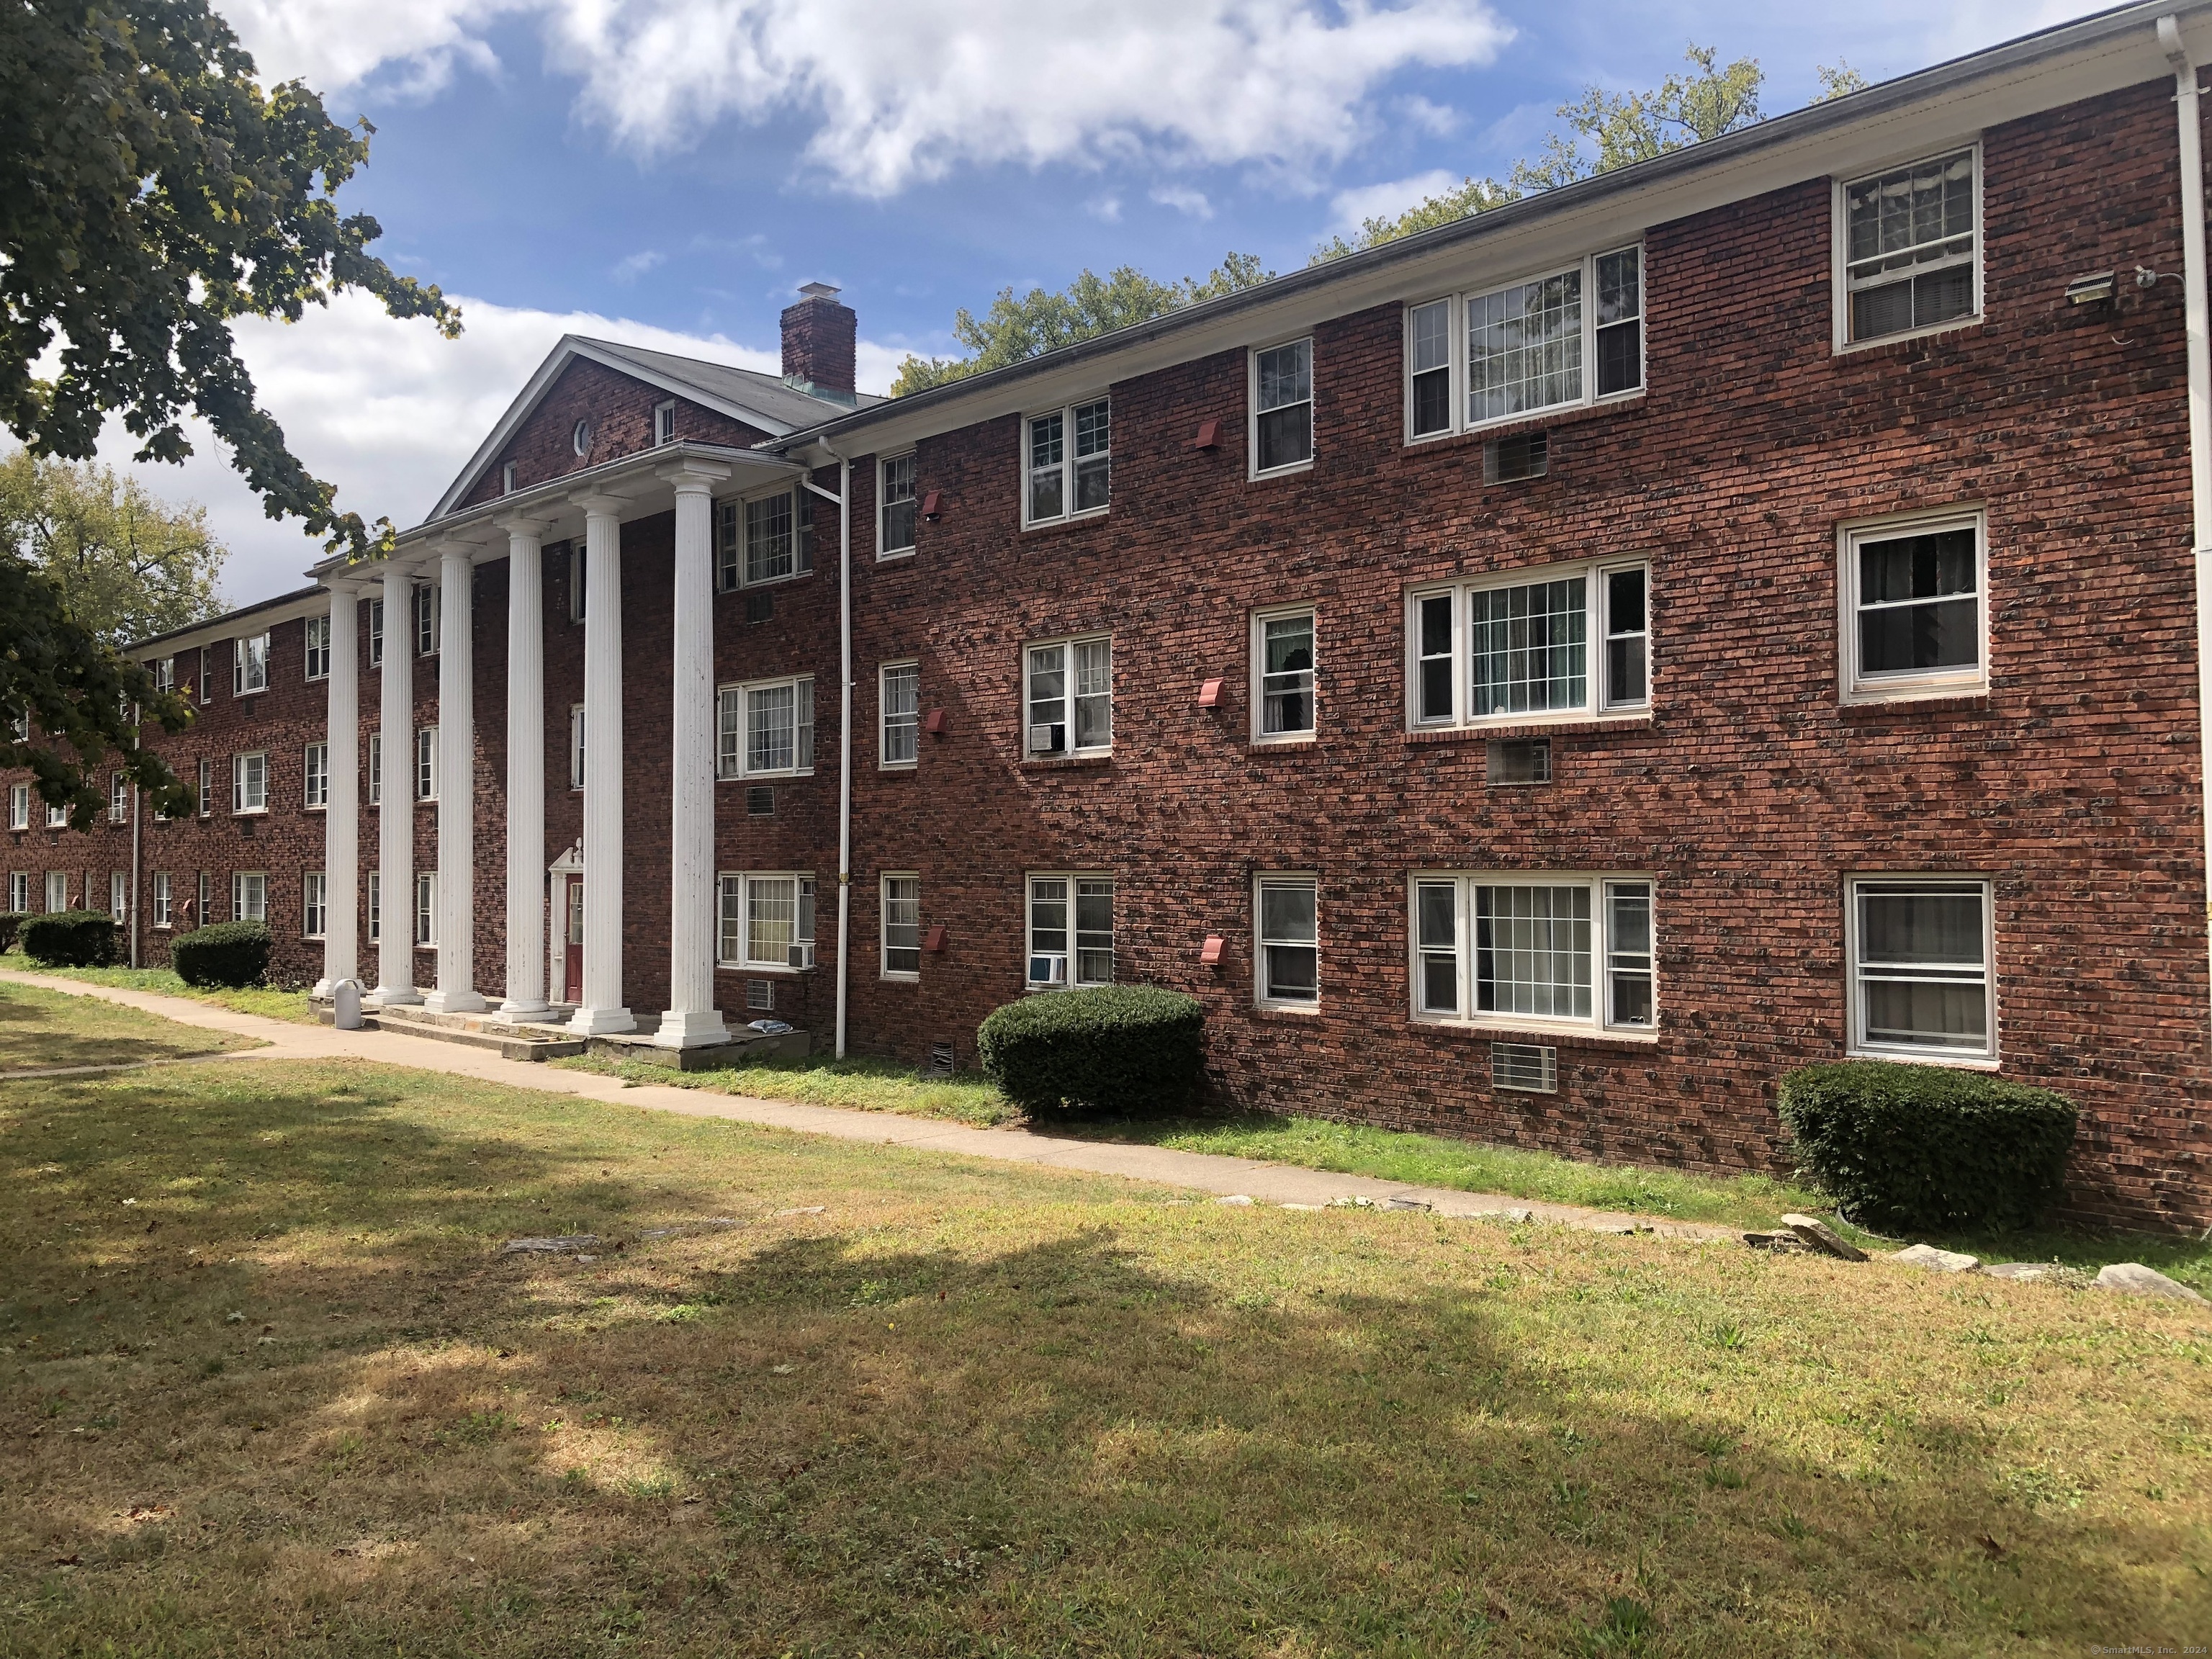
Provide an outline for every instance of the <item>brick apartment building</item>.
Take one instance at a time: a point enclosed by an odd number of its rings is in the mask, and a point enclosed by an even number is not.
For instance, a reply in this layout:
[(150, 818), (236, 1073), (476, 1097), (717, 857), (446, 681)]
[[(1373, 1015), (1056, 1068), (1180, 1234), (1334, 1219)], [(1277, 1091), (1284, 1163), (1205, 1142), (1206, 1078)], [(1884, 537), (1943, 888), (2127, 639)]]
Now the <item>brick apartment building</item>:
[(2000, 1070), (2081, 1101), (2074, 1210), (2154, 1226), (2212, 1224), (2212, 1052), (2197, 546), (2212, 544), (2212, 369), (2206, 367), (2196, 76), (2175, 54), (2212, 55), (2205, 10), (2135, 6), (2059, 28), (1012, 368), (893, 402), (854, 395), (853, 312), (817, 286), (785, 313), (782, 380), (578, 337), (564, 340), (389, 562), (317, 567), (315, 586), (139, 648), (192, 688), (203, 718), (167, 750), (203, 793), (193, 818), (46, 830), (19, 787), (7, 860), (15, 908), (115, 898), (148, 962), (198, 920), (265, 915), (289, 976), (374, 983), (378, 999), (705, 1045), (768, 1013), (868, 1054), (971, 1061), (977, 1021), (1024, 992), (1109, 981), (1160, 982), (1204, 999), (1218, 1097), (1607, 1158), (1726, 1170), (1778, 1164), (1775, 1080), (1802, 1062), (1863, 1054)]

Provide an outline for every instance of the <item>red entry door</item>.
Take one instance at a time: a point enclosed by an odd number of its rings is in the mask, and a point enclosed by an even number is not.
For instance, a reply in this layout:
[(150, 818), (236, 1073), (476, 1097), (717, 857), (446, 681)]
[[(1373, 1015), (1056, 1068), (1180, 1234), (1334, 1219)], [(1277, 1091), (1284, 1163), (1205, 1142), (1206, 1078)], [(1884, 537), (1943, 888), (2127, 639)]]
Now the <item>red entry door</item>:
[(566, 878), (564, 937), (566, 943), (566, 961), (563, 981), (568, 1000), (574, 1005), (581, 1001), (580, 986), (583, 962), (583, 878), (574, 874)]

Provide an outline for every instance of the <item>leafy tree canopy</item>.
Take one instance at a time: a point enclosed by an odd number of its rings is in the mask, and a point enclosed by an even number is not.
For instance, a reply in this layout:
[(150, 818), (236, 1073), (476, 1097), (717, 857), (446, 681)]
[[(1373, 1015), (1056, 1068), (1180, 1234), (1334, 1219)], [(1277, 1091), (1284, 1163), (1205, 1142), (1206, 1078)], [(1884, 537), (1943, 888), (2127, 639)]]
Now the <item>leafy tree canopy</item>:
[(1047, 351), (1145, 322), (1194, 303), (1240, 291), (1273, 277), (1255, 255), (1231, 253), (1206, 279), (1161, 284), (1128, 265), (1117, 268), (1103, 278), (1085, 268), (1064, 292), (1051, 292), (1037, 287), (1018, 298), (1012, 287), (1002, 289), (981, 319), (963, 307), (956, 313), (953, 332), (969, 355), (951, 358), (907, 356), (890, 390), (896, 398), (1029, 359)]
[[(336, 512), (332, 489), (295, 459), (234, 353), (230, 321), (247, 316), (295, 320), (332, 292), (357, 287), (376, 295), (394, 318), (428, 318), (448, 338), (459, 332), (459, 315), (437, 289), (397, 276), (366, 250), (381, 229), (368, 215), (340, 217), (333, 198), (368, 156), (368, 123), (350, 130), (330, 120), (318, 95), (296, 81), (264, 91), (235, 34), (199, 0), (7, 0), (0, 5), (0, 417), (34, 456), (90, 459), (106, 417), (115, 414), (139, 442), (137, 459), (175, 462), (191, 452), (180, 422), (186, 414), (204, 417), (273, 518), (296, 517), (331, 547), (364, 554), (377, 540), (356, 514)], [(58, 373), (44, 381), (33, 370), (58, 340)]]
[(39, 459), (19, 448), (0, 460), (0, 550), (10, 550), (55, 585), (68, 615), (101, 641), (117, 646), (185, 627), (219, 614), (222, 607), (216, 585), (228, 551), (207, 532), (204, 510), (194, 502), (173, 507), (152, 495), (137, 479), (105, 466)]

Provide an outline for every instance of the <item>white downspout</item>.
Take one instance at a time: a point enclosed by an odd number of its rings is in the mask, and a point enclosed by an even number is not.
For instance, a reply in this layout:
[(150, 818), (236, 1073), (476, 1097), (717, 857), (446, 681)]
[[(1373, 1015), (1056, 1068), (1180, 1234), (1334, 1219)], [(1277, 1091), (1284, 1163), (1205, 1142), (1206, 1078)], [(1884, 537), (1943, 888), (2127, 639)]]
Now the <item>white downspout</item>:
[[(2200, 789), (2203, 802), (2207, 883), (2212, 883), (2212, 332), (2208, 332), (2204, 188), (2197, 77), (2173, 15), (2157, 20), (2157, 40), (2176, 77), (2184, 266), (2185, 308), (2200, 731)], [(2207, 890), (2207, 924), (2212, 925), (2212, 890)]]
[[(850, 505), (851, 467), (849, 460), (829, 450), (840, 466), (840, 483), (836, 500), (840, 519), (839, 596), (841, 637), (839, 835), (835, 1054), (841, 1060), (846, 1056), (849, 977), (848, 964), (851, 845), (853, 672), (850, 581)], [(825, 499), (832, 499), (809, 478), (805, 488)]]

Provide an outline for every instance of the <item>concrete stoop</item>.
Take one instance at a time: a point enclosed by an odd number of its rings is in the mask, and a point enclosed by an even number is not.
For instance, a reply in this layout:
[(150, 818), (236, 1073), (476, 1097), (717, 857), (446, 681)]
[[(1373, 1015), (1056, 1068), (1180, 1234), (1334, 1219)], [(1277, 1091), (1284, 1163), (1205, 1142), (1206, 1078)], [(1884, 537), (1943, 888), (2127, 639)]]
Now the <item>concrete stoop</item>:
[[(495, 1052), (505, 1059), (530, 1062), (582, 1054), (587, 1051), (587, 1040), (569, 1034), (557, 1018), (541, 1024), (507, 1021), (493, 1013), (463, 1014), (433, 1012), (412, 1004), (363, 1010), (363, 1029), (394, 1031)], [(327, 1000), (317, 1000), (313, 1003), (318, 1019), (324, 1024), (333, 1024), (333, 1012)]]
[(620, 1060), (635, 1060), (672, 1070), (686, 1072), (720, 1069), (760, 1058), (779, 1057), (804, 1058), (811, 1052), (811, 1035), (804, 1030), (770, 1034), (752, 1031), (742, 1025), (732, 1028), (731, 1042), (679, 1049), (654, 1044), (649, 1033), (629, 1033), (597, 1036), (588, 1039), (590, 1053)]

